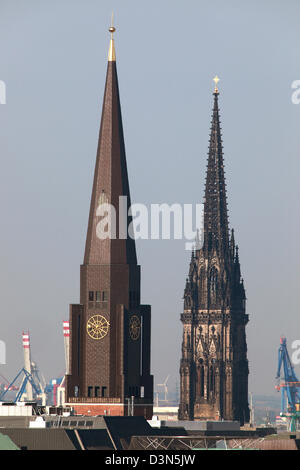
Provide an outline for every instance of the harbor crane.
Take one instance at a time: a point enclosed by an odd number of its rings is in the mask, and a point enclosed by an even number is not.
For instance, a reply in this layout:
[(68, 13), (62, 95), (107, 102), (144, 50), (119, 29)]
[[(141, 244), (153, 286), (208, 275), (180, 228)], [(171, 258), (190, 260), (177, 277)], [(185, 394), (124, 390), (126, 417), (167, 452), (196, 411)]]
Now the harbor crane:
[[(3, 391), (0, 395), (0, 401), (3, 401), (6, 397), (7, 392), (14, 390), (18, 390), (14, 402), (23, 401), (32, 401), (39, 398), (42, 399), (42, 404), (45, 405), (46, 403), (45, 384), (46, 385), (44, 378), (40, 379), (37, 365), (31, 359), (30, 340), (29, 333), (23, 333), (22, 335), (24, 355), (24, 365), (9, 385), (5, 387)], [(22, 378), (21, 385), (17, 388), (16, 383), (21, 376)]]
[[(276, 378), (278, 382), (275, 388), (279, 391), (281, 390), (281, 416), (286, 417), (290, 419), (290, 431), (295, 433), (297, 426), (296, 422), (300, 420), (300, 383), (296, 375), (287, 350), (287, 341), (285, 337), (280, 337), (280, 345), (278, 353), (278, 365)], [(283, 376), (281, 380), (281, 370), (283, 367)]]

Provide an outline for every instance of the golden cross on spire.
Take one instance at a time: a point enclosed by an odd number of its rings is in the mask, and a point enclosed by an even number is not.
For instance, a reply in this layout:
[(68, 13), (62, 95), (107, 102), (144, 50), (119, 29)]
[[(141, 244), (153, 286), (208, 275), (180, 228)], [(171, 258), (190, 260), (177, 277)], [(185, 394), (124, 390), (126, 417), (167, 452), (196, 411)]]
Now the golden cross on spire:
[(218, 93), (218, 89), (217, 85), (219, 81), (220, 80), (218, 76), (216, 75), (213, 79), (214, 83), (215, 81), (215, 86), (214, 93)]

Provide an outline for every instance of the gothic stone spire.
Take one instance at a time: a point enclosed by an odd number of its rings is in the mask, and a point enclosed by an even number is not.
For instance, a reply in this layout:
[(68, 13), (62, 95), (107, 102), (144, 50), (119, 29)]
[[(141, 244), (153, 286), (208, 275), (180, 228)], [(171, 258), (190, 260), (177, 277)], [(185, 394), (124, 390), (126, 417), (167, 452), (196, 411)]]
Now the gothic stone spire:
[(221, 132), (219, 115), (218, 100), (219, 93), (216, 88), (214, 94), (214, 102), (212, 118), (208, 157), (204, 207), (204, 249), (209, 252), (215, 249), (219, 255), (224, 256), (227, 251), (229, 246), (228, 233), (228, 221), (226, 197), (226, 188), (224, 170), (223, 154)]
[[(218, 90), (216, 86), (214, 93), (214, 99), (206, 179), (204, 217), (204, 243), (191, 258), (189, 274), (184, 293), (184, 309), (181, 319), (183, 326), (182, 355), (180, 366), (181, 388), (179, 419), (222, 419), (247, 421), (249, 416), (247, 391), (248, 383), (248, 367), (245, 328), (248, 318), (245, 312), (245, 293), (243, 283), (241, 279), (239, 258), (233, 231), (229, 242), (228, 220), (223, 156), (218, 103)], [(218, 77), (215, 81), (217, 86)]]

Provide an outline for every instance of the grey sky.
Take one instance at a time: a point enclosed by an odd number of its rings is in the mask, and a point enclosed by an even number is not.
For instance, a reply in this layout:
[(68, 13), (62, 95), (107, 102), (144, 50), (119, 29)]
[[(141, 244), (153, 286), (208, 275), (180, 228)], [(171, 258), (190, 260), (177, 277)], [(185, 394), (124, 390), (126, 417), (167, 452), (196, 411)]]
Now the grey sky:
[[(117, 62), (132, 202), (150, 203), (169, 202), (191, 203), (202, 202), (212, 104), (213, 76), (219, 74), (220, 104), (230, 221), (235, 230), (248, 300), (247, 308), (250, 318), (247, 334), (250, 369), (250, 390), (256, 393), (273, 393), (280, 334), (285, 334), (289, 341), (300, 339), (299, 316), (299, 191), (300, 105), (291, 104), (292, 82), (300, 77), (299, 45), (300, 39), (299, 25), (300, 3), (296, 0), (282, 1), (166, 0), (162, 1), (34, 0), (0, 0), (0, 79), (7, 84), (7, 105), (0, 105), (0, 211), (1, 215), (0, 256), (1, 339), (7, 343), (7, 365), (0, 367), (0, 372), (11, 379), (23, 364), (21, 333), (23, 329), (30, 329), (33, 356), (48, 379), (64, 373), (62, 321), (68, 318), (68, 304), (79, 301), (79, 267), (82, 263), (105, 79), (109, 38), (108, 29), (112, 8), (115, 13)], [(142, 302), (152, 304), (152, 370), (159, 384), (170, 374), (170, 387), (177, 381), (180, 357), (182, 296), (190, 257), (182, 241), (138, 241), (138, 255), (142, 270)]]

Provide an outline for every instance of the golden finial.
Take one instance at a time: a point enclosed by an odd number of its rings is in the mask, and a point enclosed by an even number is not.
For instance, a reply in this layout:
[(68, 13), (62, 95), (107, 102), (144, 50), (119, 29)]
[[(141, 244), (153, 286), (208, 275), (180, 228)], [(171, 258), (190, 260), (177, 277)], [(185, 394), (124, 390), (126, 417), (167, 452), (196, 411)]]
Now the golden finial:
[(109, 29), (109, 31), (111, 34), (110, 44), (109, 48), (108, 61), (115, 61), (116, 59), (114, 44), (113, 34), (116, 30), (117, 29), (113, 26), (113, 22), (114, 16), (112, 11), (111, 25)]
[(218, 89), (217, 85), (219, 81), (220, 80), (218, 76), (216, 75), (213, 79), (214, 83), (215, 81), (215, 86), (214, 93), (218, 93)]

